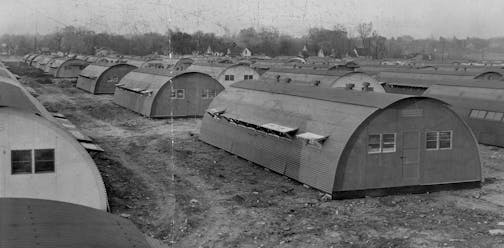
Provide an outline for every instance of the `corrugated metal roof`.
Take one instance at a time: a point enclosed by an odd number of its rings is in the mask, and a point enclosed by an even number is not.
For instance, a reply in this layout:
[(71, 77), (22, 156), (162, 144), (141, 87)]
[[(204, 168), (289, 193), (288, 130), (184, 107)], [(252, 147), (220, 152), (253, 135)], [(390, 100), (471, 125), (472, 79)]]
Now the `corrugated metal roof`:
[(217, 64), (219, 63), (211, 64), (203, 64), (199, 63), (197, 64), (193, 64), (186, 69), (186, 71), (190, 71), (203, 73), (208, 75), (215, 79), (228, 67), (229, 67), (229, 64)]
[(309, 87), (282, 83), (274, 83), (257, 80), (244, 80), (231, 85), (231, 87), (247, 89), (259, 91), (264, 91), (279, 94), (290, 95), (311, 98), (320, 100), (344, 103), (356, 105), (366, 106), (379, 108), (383, 108), (397, 101), (410, 97), (412, 96), (397, 94), (388, 94), (369, 92), (363, 92), (334, 88)]
[(98, 210), (87, 207), (62, 202), (33, 199), (9, 198), (0, 198), (0, 212), (2, 216), (0, 220), (0, 247), (10, 248), (14, 247), (21, 248), (45, 247), (50, 248), (62, 247), (69, 248), (96, 247), (119, 248), (150, 248), (145, 237), (129, 220)]
[(384, 82), (390, 84), (410, 86), (415, 86), (428, 87), (434, 85), (447, 85), (469, 87), (490, 88), (499, 89), (504, 88), (504, 81), (496, 80), (467, 79), (454, 79), (450, 78), (442, 79), (431, 79), (421, 78), (399, 77), (389, 77), (379, 76), (378, 79), (380, 82)]
[(111, 64), (99, 64), (93, 63), (95, 64), (90, 64), (83, 69), (80, 73), (79, 75), (85, 77), (94, 79), (98, 77), (111, 66), (113, 65)]
[(389, 67), (385, 66), (364, 66), (359, 69), (365, 72), (382, 72), (402, 74), (432, 74), (441, 75), (464, 76), (475, 76), (480, 73), (473, 71), (465, 71), (461, 70), (455, 71), (456, 70), (451, 71), (447, 70), (431, 70), (419, 69), (404, 67), (399, 67), (393, 66)]
[(73, 60), (69, 58), (58, 58), (51, 64), (51, 68), (58, 68), (64, 63), (69, 60)]
[(160, 88), (172, 78), (177, 75), (183, 74), (181, 72), (177, 72), (164, 70), (158, 70), (146, 68), (140, 68), (132, 71), (124, 76), (119, 83), (120, 87), (131, 90), (138, 89), (143, 91), (148, 90), (152, 90), (154, 96)]
[(39, 101), (35, 98), (16, 80), (5, 78), (0, 78), (0, 106), (12, 107), (14, 108), (21, 109), (28, 112), (38, 114), (49, 120), (54, 121), (54, 119), (51, 114), (47, 111)]

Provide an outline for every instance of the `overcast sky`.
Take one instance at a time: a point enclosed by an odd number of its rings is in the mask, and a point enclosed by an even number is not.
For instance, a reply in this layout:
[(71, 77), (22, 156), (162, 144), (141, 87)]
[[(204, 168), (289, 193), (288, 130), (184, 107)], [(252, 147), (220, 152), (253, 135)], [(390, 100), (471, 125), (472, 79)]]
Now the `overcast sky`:
[(356, 36), (355, 25), (361, 22), (372, 22), (379, 33), (388, 37), (408, 34), (417, 38), (436, 37), (493, 37), (504, 36), (504, 0), (318, 0), (0, 0), (0, 34), (9, 33), (34, 33), (45, 34), (67, 25), (82, 26), (98, 32), (131, 33), (158, 32), (163, 33), (169, 28), (177, 27), (184, 31), (191, 32), (199, 30), (221, 34), (225, 32), (223, 27), (229, 28), (232, 33), (246, 27), (274, 26), (281, 32), (298, 36), (304, 34), (309, 27), (323, 27), (330, 28), (337, 24), (345, 26)]

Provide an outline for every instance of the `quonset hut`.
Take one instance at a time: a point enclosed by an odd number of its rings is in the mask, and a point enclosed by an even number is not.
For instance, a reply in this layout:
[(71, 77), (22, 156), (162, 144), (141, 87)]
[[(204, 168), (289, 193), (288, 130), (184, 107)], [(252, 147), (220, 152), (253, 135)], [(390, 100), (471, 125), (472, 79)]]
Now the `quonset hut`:
[(23, 248), (34, 247), (73, 248), (80, 247), (134, 248), (152, 248), (144, 236), (133, 223), (125, 218), (87, 207), (62, 202), (34, 199), (0, 198), (0, 212), (3, 216), (0, 220), (0, 229), (3, 233), (0, 237), (0, 247), (10, 248), (15, 247)]
[(243, 81), (235, 84), (221, 93), (213, 100), (202, 121), (200, 136), (201, 140), (322, 191), (338, 196), (356, 192), (365, 192), (372, 189), (417, 187), (457, 183), (479, 184), (482, 179), (481, 166), (476, 139), (466, 123), (443, 102), (432, 98), (356, 91), (269, 83), (262, 81)]
[(124, 63), (118, 64), (96, 63), (94, 64), (90, 64), (81, 71), (78, 78), (77, 82), (76, 87), (91, 93), (94, 94), (114, 94), (117, 83), (128, 73), (138, 67)]
[(479, 142), (483, 144), (499, 146), (504, 148), (504, 82), (500, 81), (495, 81), (481, 80), (477, 82), (464, 81), (452, 82), (441, 85), (431, 85), (422, 95), (442, 100), (450, 104), (454, 111), (464, 118), (476, 136)]
[(147, 117), (153, 117), (157, 118), (168, 117), (181, 117), (202, 116), (213, 98), (225, 88), (213, 78), (205, 74), (197, 72), (186, 72), (159, 70), (143, 68), (135, 70), (127, 74), (120, 82), (117, 87), (114, 97), (115, 103)]
[(351, 71), (329, 70), (327, 68), (317, 69), (311, 69), (303, 68), (305, 69), (282, 68), (274, 68), (262, 74), (261, 79), (273, 82), (284, 82), (308, 86), (317, 86), (327, 88), (345, 88), (357, 91), (372, 91), (384, 93), (385, 90), (378, 80), (371, 76), (363, 72)]
[(74, 203), (103, 210), (107, 210), (107, 198), (103, 182), (94, 162), (81, 144), (68, 132), (60, 126), (47, 110), (17, 82), (2, 78), (0, 84), (0, 165), (0, 197), (32, 198), (53, 200)]
[(51, 65), (49, 70), (49, 74), (53, 75), (56, 78), (77, 78), (82, 70), (90, 63), (83, 60), (71, 58), (57, 58)]
[(216, 79), (220, 84), (226, 88), (232, 84), (236, 82), (244, 80), (248, 80), (259, 79), (260, 75), (252, 68), (247, 64), (242, 63), (233, 65), (216, 63), (211, 63), (207, 64), (194, 64), (190, 66), (185, 70), (203, 73), (208, 75)]

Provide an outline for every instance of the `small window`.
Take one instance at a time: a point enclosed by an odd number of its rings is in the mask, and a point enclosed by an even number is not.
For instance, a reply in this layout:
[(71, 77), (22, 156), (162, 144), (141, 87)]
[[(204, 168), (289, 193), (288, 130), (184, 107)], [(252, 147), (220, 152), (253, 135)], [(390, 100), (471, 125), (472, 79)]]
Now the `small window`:
[(185, 97), (185, 90), (183, 89), (173, 89), (171, 92), (171, 98), (174, 99), (184, 99)]
[(372, 134), (368, 136), (368, 153), (377, 153), (381, 152), (381, 136), (378, 134)]
[(55, 170), (55, 166), (54, 149), (36, 149), (34, 155), (35, 153), (35, 173), (39, 173), (54, 172)]
[(452, 147), (452, 131), (443, 131), (439, 132), (439, 149), (451, 149)]
[(225, 75), (225, 81), (234, 81), (234, 75)]
[(207, 89), (203, 89), (202, 92), (201, 96), (203, 99), (207, 99), (208, 97), (208, 90)]
[(185, 90), (183, 89), (179, 89), (176, 91), (177, 95), (177, 99), (184, 99), (185, 97)]
[(31, 150), (12, 150), (11, 153), (11, 174), (21, 174), (32, 173), (32, 154)]
[(426, 149), (429, 150), (437, 150), (438, 148), (438, 132), (427, 132), (426, 135)]
[(215, 97), (216, 95), (216, 90), (215, 90), (211, 89), (213, 90), (208, 90), (208, 98), (211, 99)]
[(244, 80), (252, 80), (253, 79), (253, 75), (244, 75)]
[(386, 153), (391, 152), (395, 152), (396, 150), (396, 138), (395, 134), (383, 134), (382, 137), (382, 152)]

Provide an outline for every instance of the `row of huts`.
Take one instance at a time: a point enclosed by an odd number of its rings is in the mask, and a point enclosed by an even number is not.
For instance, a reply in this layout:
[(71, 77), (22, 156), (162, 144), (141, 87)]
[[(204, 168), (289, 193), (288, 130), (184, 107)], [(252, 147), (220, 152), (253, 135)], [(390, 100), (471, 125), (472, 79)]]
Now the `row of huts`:
[[(80, 73), (76, 86), (92, 93), (114, 94), (114, 102), (147, 117), (172, 117), (203, 116), (200, 134), (201, 140), (325, 192), (336, 195), (369, 190), (402, 187), (424, 187), (457, 183), (479, 183), (482, 179), (477, 142), (502, 146), (504, 140), (495, 135), (503, 117), (496, 101), (500, 100), (499, 92), (501, 81), (481, 76), (489, 73), (474, 70), (450, 72), (420, 68), (380, 68), (360, 67), (354, 63), (329, 66), (304, 64), (300, 61), (264, 64), (260, 62), (242, 61), (219, 62), (195, 60), (191, 62), (184, 58), (189, 66), (182, 68), (169, 61), (150, 62), (151, 66), (138, 66), (121, 76), (103, 77), (103, 70), (91, 69), (99, 73), (89, 73), (87, 69), (105, 64), (93, 63)], [(95, 92), (96, 87), (80, 87), (82, 77), (91, 82), (86, 85), (108, 84), (109, 92)], [(118, 65), (133, 65), (127, 62), (108, 64), (108, 69)], [(484, 122), (493, 120), (494, 130)]]

